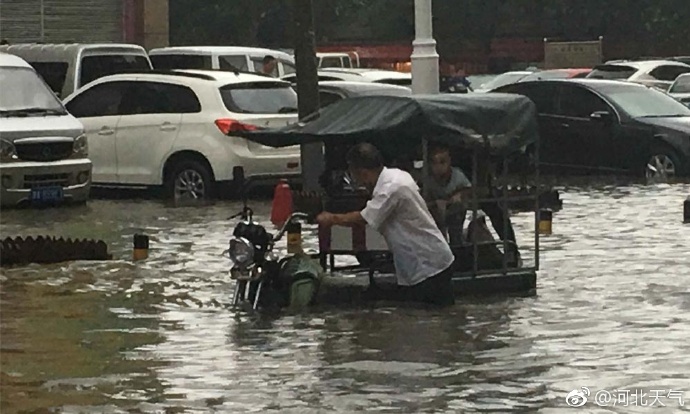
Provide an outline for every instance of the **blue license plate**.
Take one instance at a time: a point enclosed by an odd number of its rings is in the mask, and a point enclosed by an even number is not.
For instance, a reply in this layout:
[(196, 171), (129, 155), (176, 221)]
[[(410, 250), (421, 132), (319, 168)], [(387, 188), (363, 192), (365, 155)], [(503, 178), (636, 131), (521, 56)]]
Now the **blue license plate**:
[(43, 187), (39, 188), (33, 188), (31, 191), (31, 200), (35, 202), (53, 202), (62, 201), (64, 197), (63, 191), (62, 187)]

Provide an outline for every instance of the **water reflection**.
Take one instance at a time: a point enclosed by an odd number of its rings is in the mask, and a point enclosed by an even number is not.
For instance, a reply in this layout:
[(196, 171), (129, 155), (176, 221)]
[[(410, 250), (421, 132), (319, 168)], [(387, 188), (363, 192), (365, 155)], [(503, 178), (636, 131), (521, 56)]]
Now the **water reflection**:
[[(201, 208), (174, 208), (154, 201), (98, 200), (74, 209), (2, 212), (2, 236), (47, 234), (106, 239), (116, 260), (99, 263), (81, 262), (0, 270), (0, 292), (2, 371), (2, 412), (37, 411), (60, 407), (63, 412), (435, 412), (564, 412), (566, 393), (583, 386), (593, 389), (684, 389), (689, 365), (684, 356), (690, 349), (686, 340), (690, 327), (690, 297), (683, 279), (690, 267), (690, 227), (682, 225), (682, 203), (690, 191), (690, 185), (571, 186), (561, 195), (565, 208), (554, 215), (553, 234), (540, 240), (543, 250), (537, 297), (464, 300), (444, 312), (409, 308), (322, 309), (311, 313), (259, 315), (233, 311), (228, 305), (232, 286), (226, 275), (228, 260), (222, 256), (232, 225), (226, 218), (240, 209), (240, 203), (223, 202)], [(151, 236), (151, 255), (146, 262), (130, 263), (132, 234), (143, 231)], [(528, 252), (533, 247), (531, 214), (517, 214), (514, 219), (520, 243)], [(253, 203), (258, 220), (267, 221), (270, 204)], [(308, 248), (316, 248), (314, 229), (307, 226), (304, 238)], [(619, 407), (608, 412), (647, 412), (649, 407)], [(667, 412), (678, 412), (685, 408), (666, 399)]]

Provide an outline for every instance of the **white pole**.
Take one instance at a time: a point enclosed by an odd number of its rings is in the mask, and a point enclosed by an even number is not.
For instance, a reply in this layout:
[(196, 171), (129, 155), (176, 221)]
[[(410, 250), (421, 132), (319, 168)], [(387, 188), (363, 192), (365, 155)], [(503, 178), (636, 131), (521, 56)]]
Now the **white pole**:
[(412, 90), (413, 94), (435, 94), (439, 93), (439, 56), (436, 51), (436, 42), (433, 37), (432, 20), (432, 0), (415, 0), (415, 39), (413, 42), (413, 51), (411, 56), (412, 76)]

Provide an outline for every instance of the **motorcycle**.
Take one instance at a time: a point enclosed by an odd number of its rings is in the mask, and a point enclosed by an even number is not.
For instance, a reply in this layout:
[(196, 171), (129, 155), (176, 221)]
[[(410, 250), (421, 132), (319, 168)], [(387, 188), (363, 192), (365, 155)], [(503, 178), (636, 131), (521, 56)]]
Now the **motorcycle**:
[(260, 223), (253, 221), (253, 211), (245, 206), (242, 211), (229, 219), (241, 218), (234, 228), (227, 252), (233, 264), (230, 270), (231, 279), (235, 281), (235, 286), (232, 303), (237, 306), (244, 302), (248, 302), (254, 310), (263, 307), (303, 307), (314, 303), (323, 273), (321, 266), (305, 253), (290, 254), (281, 258), (274, 250), (276, 243), (282, 239), (285, 234), (301, 231), (299, 220), (308, 220), (308, 214), (297, 212), (293, 213), (274, 237)]

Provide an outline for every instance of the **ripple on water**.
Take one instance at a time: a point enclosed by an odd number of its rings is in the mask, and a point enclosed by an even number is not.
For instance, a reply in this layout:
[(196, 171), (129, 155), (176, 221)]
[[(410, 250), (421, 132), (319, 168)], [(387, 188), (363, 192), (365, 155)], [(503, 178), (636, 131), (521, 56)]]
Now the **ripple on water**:
[[(646, 389), (684, 390), (690, 399), (687, 383), (690, 319), (690, 296), (684, 279), (690, 267), (690, 227), (681, 225), (682, 202), (690, 191), (689, 185), (565, 188), (564, 209), (554, 214), (553, 235), (543, 237), (537, 297), (463, 300), (450, 310), (434, 311), (400, 308), (336, 310), (300, 315), (252, 315), (234, 311), (228, 306), (232, 283), (227, 279), (228, 261), (223, 254), (233, 224), (226, 219), (241, 207), (236, 203), (222, 203), (202, 208), (172, 208), (155, 202), (94, 200), (86, 208), (3, 212), (3, 234), (52, 234), (105, 239), (117, 260), (105, 263), (82, 262), (1, 270), (2, 412), (61, 407), (62, 412), (344, 412), (564, 412), (566, 393), (587, 385), (593, 390)], [(526, 262), (534, 248), (532, 214), (520, 213), (513, 217)], [(144, 262), (130, 263), (132, 234), (143, 231), (151, 236), (150, 258)], [(305, 225), (304, 241), (309, 250), (318, 247), (314, 227)], [(271, 205), (265, 201), (254, 205), (258, 220), (266, 224)], [(607, 412), (643, 412), (642, 407), (618, 407)], [(668, 412), (679, 412), (680, 406), (667, 399)]]

